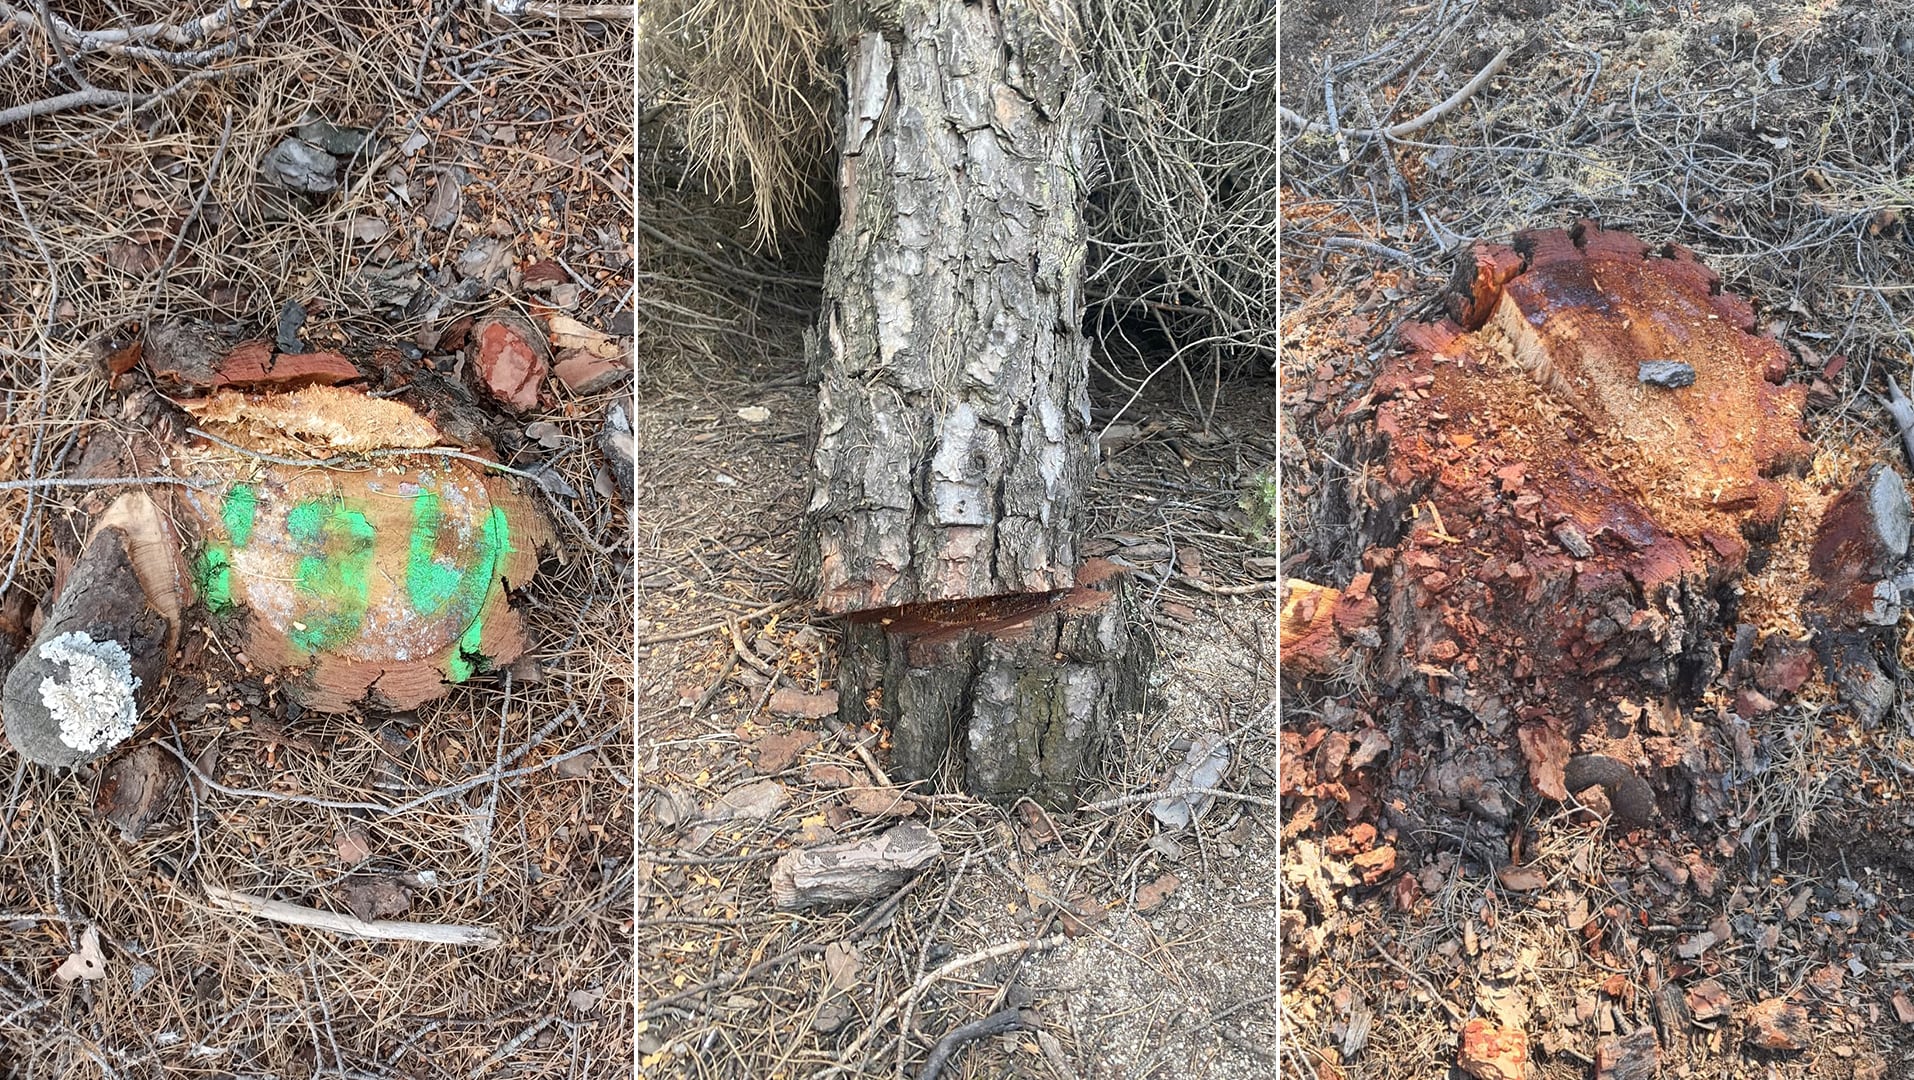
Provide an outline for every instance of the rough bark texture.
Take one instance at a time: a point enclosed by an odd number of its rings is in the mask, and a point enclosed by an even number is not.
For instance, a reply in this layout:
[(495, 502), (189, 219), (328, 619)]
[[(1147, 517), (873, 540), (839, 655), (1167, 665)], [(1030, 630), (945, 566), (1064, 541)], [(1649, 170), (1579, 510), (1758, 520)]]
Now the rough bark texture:
[(116, 642), (131, 660), (132, 674), (140, 680), (134, 698), (142, 710), (160, 685), (167, 659), (166, 642), (171, 629), (166, 619), (151, 606), (129, 555), (126, 534), (112, 526), (96, 532), (68, 579), (41, 632), (8, 673), (0, 708), (4, 710), (6, 734), (15, 749), (29, 760), (48, 766), (71, 767), (98, 757), (110, 747), (87, 753), (62, 741), (60, 724), (43, 702), (41, 690), (43, 680), (65, 681), (69, 675), (67, 664), (43, 657), (40, 645), (72, 632), (84, 633), (95, 642)]
[(1095, 559), (1085, 567), (1078, 588), (1061, 592), (888, 610), (849, 620), (841, 652), (839, 714), (855, 726), (874, 716), (892, 729), (891, 772), (902, 781), (934, 780), (948, 767), (970, 793), (1005, 801), (1028, 795), (1049, 806), (1067, 807), (1082, 782), (1095, 771), (1112, 722), (1141, 708), (1147, 642), (1133, 630), (1118, 577), (1109, 564)]
[(843, 712), (855, 723), (875, 714), (892, 729), (892, 767), (903, 780), (930, 779), (957, 762), (969, 790), (988, 797), (1065, 803), (1096, 760), (1116, 716), (1140, 704), (1137, 645), (1124, 614), (1121, 579), (1087, 566), (1080, 582), (1075, 539), (1080, 503), (1095, 463), (1087, 398), (1088, 345), (1081, 332), (1082, 207), (1097, 103), (1077, 58), (1077, 14), (1066, 0), (998, 7), (951, 0), (909, 0), (896, 4), (853, 5), (839, 228), (826, 269), (824, 309), (809, 349), (820, 376), (819, 435), (813, 459), (813, 491), (800, 559), (824, 613), (851, 616), (842, 652)]
[(782, 910), (863, 902), (888, 895), (944, 853), (934, 833), (921, 824), (907, 821), (875, 837), (796, 850), (781, 857), (772, 869), (770, 890), (777, 907)]
[(1069, 588), (1076, 568), (1074, 529), (1081, 496), (1093, 466), (1087, 402), (1087, 343), (1080, 330), (1080, 277), (1085, 250), (1081, 203), (1092, 156), (1089, 137), (1097, 106), (1070, 42), (1058, 43), (1049, 34), (1075, 27), (1075, 11), (1062, 0), (997, 7), (950, 0), (911, 0), (867, 11), (853, 45), (840, 183), (841, 219), (826, 270), (824, 310), (812, 349), (822, 377), (807, 545), (822, 612), (838, 614), (917, 603)]

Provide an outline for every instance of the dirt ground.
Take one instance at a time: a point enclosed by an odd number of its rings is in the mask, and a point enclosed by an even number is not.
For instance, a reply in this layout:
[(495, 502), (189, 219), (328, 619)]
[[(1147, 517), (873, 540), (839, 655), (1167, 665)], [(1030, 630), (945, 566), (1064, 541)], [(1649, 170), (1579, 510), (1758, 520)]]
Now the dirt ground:
[[(531, 651), (506, 671), (482, 675), (412, 712), (303, 713), (235, 648), (232, 627), (192, 612), (180, 659), (128, 747), (161, 745), (202, 771), (143, 834), (128, 840), (96, 810), (103, 763), (57, 774), (0, 749), (0, 1068), (5, 1077), (627, 1076), (631, 1054), (632, 760), (628, 503), (603, 478), (597, 440), (612, 406), (631, 408), (628, 385), (581, 395), (549, 382), (533, 410), (511, 416), (470, 390), (456, 328), (473, 314), (550, 303), (629, 349), (632, 293), (631, 21), (500, 20), (481, 5), (213, 4), (188, 28), (177, 5), (72, 3), (0, 6), (0, 481), (65, 476), (88, 440), (122, 423), (123, 401), (149, 389), (138, 371), (111, 385), (93, 365), (93, 342), (131, 321), (197, 319), (238, 337), (273, 338), (286, 303), (304, 307), (303, 340), (364, 361), (379, 347), (402, 351), (371, 389), (402, 394), (406, 383), (438, 385), (514, 466), (550, 465), (560, 543), (522, 595)], [(0, 606), (14, 635), (66, 565), (80, 493), (16, 484), (0, 494)], [(374, 889), (388, 918), (490, 927), (505, 943), (489, 951), (349, 938), (220, 910), (207, 897), (216, 886), (334, 912), (354, 911)], [(261, 159), (307, 119), (371, 132), (371, 147), (345, 157), (335, 191), (295, 195), (262, 180)], [(53, 975), (89, 929), (99, 934), (104, 976), (64, 986)], [(528, 286), (523, 271), (541, 260), (561, 267), (566, 300)]]
[[(1756, 305), (1761, 325), (1793, 350), (1793, 380), (1822, 382), (1811, 399), (1806, 430), (1819, 448), (1896, 451), (1883, 378), (1907, 378), (1909, 138), (1902, 101), (1914, 67), (1914, 9), (1904, 4), (1542, 3), (1512, 5), (1284, 5), (1283, 103), (1302, 118), (1325, 119), (1330, 82), (1344, 138), (1319, 130), (1285, 144), (1282, 492), (1284, 576), (1342, 586), (1356, 567), (1349, 489), (1353, 463), (1340, 454), (1338, 413), (1361, 394), (1405, 318), (1426, 316), (1458, 246), (1584, 218), (1690, 248)], [(1881, 1078), (1914, 1072), (1914, 864), (1905, 798), (1914, 772), (1906, 665), (1900, 662), (1900, 701), (1880, 727), (1866, 729), (1821, 686), (1752, 721), (1750, 761), (1733, 771), (1729, 812), (1708, 825), (1679, 820), (1628, 833), (1577, 817), (1527, 791), (1512, 792), (1509, 823), (1440, 812), (1426, 791), (1389, 780), (1439, 745), (1399, 740), (1374, 764), (1345, 772), (1320, 749), (1348, 733), (1401, 720), (1401, 703), (1367, 686), (1359, 669), (1328, 685), (1286, 682), (1283, 698), (1283, 1069), (1297, 1077), (1453, 1077), (1461, 1027), (1477, 1016), (1528, 1032), (1531, 1077), (1596, 1077), (1598, 1039), (1652, 1031), (1661, 1076)], [(1355, 131), (1406, 121), (1453, 94), (1507, 46), (1502, 73), (1435, 123), (1404, 134), (1385, 151)], [(1808, 1024), (1800, 1050), (1750, 1047), (1751, 1007), (1772, 998), (1805, 1008)], [(1360, 857), (1388, 845), (1395, 854), (1386, 872), (1362, 878)], [(1535, 872), (1510, 883), (1497, 873), (1516, 861)], [(1722, 708), (1713, 700), (1680, 704), (1710, 717)]]
[[(1005, 809), (949, 792), (884, 793), (880, 734), (770, 708), (774, 693), (828, 688), (837, 631), (791, 595), (787, 579), (803, 503), (816, 389), (805, 373), (801, 335), (817, 296), (815, 252), (771, 263), (707, 244), (699, 257), (656, 246), (639, 271), (674, 283), (655, 316), (677, 326), (672, 349), (640, 353), (640, 396), (649, 403), (639, 434), (639, 696), (638, 1045), (641, 1076), (771, 1077), (919, 1075), (934, 1044), (957, 1027), (1017, 1004), (1040, 1026), (974, 1041), (948, 1064), (945, 1077), (1267, 1077), (1275, 1067), (1276, 890), (1274, 876), (1275, 598), (1272, 536), (1257, 546), (1240, 503), (1251, 476), (1272, 461), (1269, 376), (1199, 384), (1160, 380), (1118, 417), (1127, 394), (1107, 383), (1092, 391), (1098, 421), (1113, 422), (1095, 489), (1089, 551), (1129, 561), (1156, 644), (1150, 709), (1121, 733), (1096, 798), (1121, 805), (1046, 815), (1030, 804)], [(946, 853), (893, 903), (800, 913), (775, 911), (767, 889), (771, 862), (793, 846), (878, 832), (904, 813), (929, 825)], [(1232, 750), (1231, 799), (1214, 802), (1188, 830), (1159, 829), (1144, 798), (1203, 736), (1220, 736)], [(664, 189), (640, 213), (675, 236), (696, 235), (711, 209)], [(744, 271), (760, 288), (723, 293)], [(915, 1000), (907, 990), (940, 970)]]

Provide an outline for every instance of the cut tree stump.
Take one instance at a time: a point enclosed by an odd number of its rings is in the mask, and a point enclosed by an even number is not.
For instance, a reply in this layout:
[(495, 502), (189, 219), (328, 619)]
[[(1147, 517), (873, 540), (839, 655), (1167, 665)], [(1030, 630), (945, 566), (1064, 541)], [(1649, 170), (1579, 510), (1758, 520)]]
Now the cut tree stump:
[[(1715, 679), (1743, 621), (1737, 664), (1761, 636), (1798, 641), (1812, 630), (1834, 679), (1864, 719), (1885, 709), (1893, 687), (1870, 658), (1878, 629), (1899, 617), (1890, 573), (1908, 549), (1906, 486), (1890, 468), (1866, 469), (1845, 495), (1833, 492), (1799, 429), (1806, 388), (1784, 382), (1791, 357), (1778, 341), (1757, 333), (1752, 309), (1682, 247), (1658, 248), (1585, 222), (1569, 230), (1521, 233), (1510, 248), (1484, 244), (1463, 260), (1451, 285), (1450, 320), (1401, 328), (1410, 351), (1384, 362), (1367, 399), (1351, 409), (1367, 478), (1356, 493), (1364, 573), (1345, 590), (1291, 587), (1284, 611), (1286, 673), (1316, 678), (1368, 660), (1384, 686), (1468, 712), (1498, 760), (1524, 762), (1533, 788), (1554, 799), (1566, 798), (1565, 773), (1592, 759), (1655, 776), (1674, 770), (1690, 780), (1690, 810), (1703, 818), (1719, 809), (1725, 750), (1681, 708)], [(1593, 781), (1631, 822), (1653, 817), (1640, 778), (1605, 775)], [(1353, 610), (1339, 600), (1351, 592), (1378, 600), (1374, 610)]]
[(1074, 590), (969, 602), (922, 605), (864, 613), (847, 620), (841, 651), (838, 715), (856, 727), (876, 718), (891, 729), (890, 769), (902, 781), (936, 780), (947, 766), (971, 794), (1006, 802), (1027, 795), (1050, 807), (1067, 808), (1083, 777), (1094, 772), (1113, 720), (1141, 708), (1148, 642), (1134, 631), (1121, 592), (1123, 577), (1105, 560), (1090, 560)]
[(951, 747), (967, 747), (963, 771), (975, 792), (999, 799), (1037, 791), (1054, 803), (1095, 767), (1095, 751), (1122, 710), (1133, 707), (1134, 636), (1121, 626), (1120, 580), (1101, 587), (1115, 602), (1069, 616), (1053, 608), (1078, 586), (1077, 529), (1096, 454), (1088, 407), (1088, 343), (1081, 331), (1084, 179), (1093, 168), (1092, 130), (1099, 105), (1079, 56), (1074, 5), (1057, 0), (995, 8), (948, 0), (876, 4), (847, 0), (842, 25), (854, 27), (839, 180), (840, 222), (825, 270), (823, 313), (806, 349), (820, 374), (819, 427), (799, 563), (823, 614), (849, 616), (841, 676), (847, 718), (877, 714), (893, 727), (894, 763), (906, 778), (934, 776)]
[(431, 449), (439, 433), (410, 406), (339, 387), (314, 386), (276, 395), (242, 395), (223, 390), (188, 407), (204, 425), (233, 447), (204, 443), (175, 450), (175, 469), (206, 483), (181, 495), (182, 512), (199, 544), (193, 568), (201, 596), (215, 613), (241, 618), (243, 651), (260, 668), (296, 673), (287, 690), (309, 709), (342, 712), (368, 697), (391, 709), (411, 708), (486, 668), (511, 662), (525, 650), (521, 621), (508, 595), (528, 582), (552, 535), (540, 509), (505, 478), (459, 457), (395, 453), (378, 459), (379, 468), (296, 465), (250, 456), (244, 450), (326, 459), (342, 451)]

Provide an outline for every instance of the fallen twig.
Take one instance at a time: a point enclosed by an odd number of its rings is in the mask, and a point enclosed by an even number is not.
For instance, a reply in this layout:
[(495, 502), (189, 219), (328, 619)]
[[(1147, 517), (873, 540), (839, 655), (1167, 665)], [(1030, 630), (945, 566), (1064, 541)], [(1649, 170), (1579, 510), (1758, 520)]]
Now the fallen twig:
[(958, 1027), (940, 1039), (926, 1059), (918, 1080), (937, 1080), (952, 1056), (968, 1042), (1003, 1032), (1034, 1027), (1034, 1023), (1020, 1008), (1007, 1008), (989, 1016)]
[(367, 939), (412, 941), (431, 944), (468, 945), (487, 948), (499, 946), (503, 941), (496, 931), (484, 927), (456, 924), (438, 924), (377, 920), (369, 922), (353, 917), (281, 901), (277, 901), (212, 885), (205, 885), (207, 899), (217, 908), (228, 911), (242, 911), (270, 921), (324, 930)]
[[(1410, 120), (1381, 129), (1339, 129), (1345, 136), (1400, 138), (1416, 133), (1438, 121), (1464, 103), (1502, 70), (1514, 50), (1505, 45), (1477, 75), (1451, 96)], [(1292, 110), (1279, 105), (1279, 112), (1283, 119), (1299, 129), (1301, 133), (1331, 130), (1330, 126), (1321, 121), (1308, 120)]]
[(703, 625), (690, 629), (640, 639), (636, 645), (643, 647), (690, 640), (723, 630), (738, 623), (749, 622), (796, 606), (797, 600), (787, 600), (763, 607), (728, 620)]
[(1079, 812), (1097, 812), (1184, 795), (1205, 795), (1264, 806), (1273, 809), (1280, 809), (1279, 800), (1210, 787), (1180, 788), (1174, 791), (1158, 791), (1118, 797), (1079, 807)]
[(849, 1063), (862, 1051), (866, 1044), (907, 1006), (923, 995), (932, 985), (953, 973), (986, 961), (1009, 955), (1042, 951), (1061, 947), (1070, 941), (1066, 935), (1055, 935), (1041, 939), (1007, 942), (955, 958), (920, 978), (892, 1001), (838, 1057), (836, 1064), (812, 1074), (812, 1080), (818, 1080), (853, 1068)]

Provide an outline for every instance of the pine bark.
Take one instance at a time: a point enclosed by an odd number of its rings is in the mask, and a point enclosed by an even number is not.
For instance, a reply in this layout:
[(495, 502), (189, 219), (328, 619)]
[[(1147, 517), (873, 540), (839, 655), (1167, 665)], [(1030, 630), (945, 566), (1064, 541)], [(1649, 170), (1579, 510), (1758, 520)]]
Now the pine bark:
[[(926, 779), (957, 754), (973, 791), (1002, 798), (1037, 791), (1060, 798), (1093, 763), (1115, 712), (1135, 707), (1135, 680), (1118, 673), (1134, 651), (1119, 602), (1076, 614), (1030, 610), (1004, 622), (1020, 598), (1056, 607), (1078, 583), (1076, 532), (1095, 454), (1088, 409), (1088, 344), (1081, 331), (1084, 187), (1093, 164), (1091, 132), (1099, 106), (1079, 59), (1077, 13), (1068, 0), (1002, 6), (946, 0), (847, 5), (849, 76), (839, 187), (842, 212), (825, 273), (823, 313), (807, 345), (820, 379), (819, 428), (800, 564), (825, 614), (855, 616), (845, 638), (841, 687), (846, 719), (861, 722), (873, 710), (892, 727), (895, 768), (904, 779)], [(923, 606), (937, 609), (934, 629), (916, 617)]]

